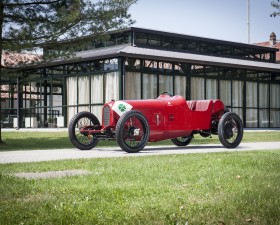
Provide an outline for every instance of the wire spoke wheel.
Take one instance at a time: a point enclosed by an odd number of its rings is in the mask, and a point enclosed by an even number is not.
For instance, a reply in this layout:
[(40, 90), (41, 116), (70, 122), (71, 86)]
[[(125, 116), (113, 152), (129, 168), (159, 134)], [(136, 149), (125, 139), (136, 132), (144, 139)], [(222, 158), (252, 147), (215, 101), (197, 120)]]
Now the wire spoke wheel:
[(225, 138), (229, 143), (233, 143), (236, 139), (238, 136), (238, 131), (239, 133), (238, 126), (239, 125), (237, 125), (235, 120), (232, 119), (226, 122), (224, 127), (225, 133)]
[(237, 147), (240, 143), (243, 137), (243, 127), (242, 122), (240, 118), (237, 114), (230, 112), (226, 113), (225, 113), (219, 122), (218, 128), (218, 132), (219, 138), (224, 147), (229, 148), (233, 148)]
[(116, 138), (119, 145), (123, 150), (128, 152), (130, 153), (137, 152), (143, 149), (145, 146), (148, 140), (149, 136), (149, 128), (147, 120), (140, 112), (134, 111), (128, 111), (127, 113), (123, 114), (121, 118), (119, 120), (116, 127)]
[(99, 126), (100, 124), (97, 118), (92, 114), (88, 112), (80, 112), (74, 116), (69, 125), (69, 127), (68, 131), (69, 137), (74, 146), (82, 150), (88, 150), (94, 148), (98, 142), (98, 140), (90, 131), (94, 130), (96, 126)]
[(136, 116), (132, 116), (132, 117), (125, 121), (124, 125), (125, 124), (123, 132), (123, 139), (127, 145), (133, 148), (138, 146), (139, 145), (143, 142), (144, 138), (143, 126), (140, 120)]
[(96, 139), (90, 132), (86, 132), (94, 129), (93, 128), (95, 124), (91, 119), (92, 118), (87, 117), (80, 118), (77, 122), (75, 129), (75, 135), (78, 142), (84, 145), (89, 145)]

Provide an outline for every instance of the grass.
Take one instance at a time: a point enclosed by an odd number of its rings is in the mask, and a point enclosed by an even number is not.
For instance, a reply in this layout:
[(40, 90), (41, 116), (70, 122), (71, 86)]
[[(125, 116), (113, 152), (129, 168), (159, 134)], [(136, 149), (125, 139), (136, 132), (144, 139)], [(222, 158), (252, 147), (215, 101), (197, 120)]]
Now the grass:
[[(90, 224), (186, 224), (193, 225), (252, 224), (257, 225), (280, 224), (280, 182), (280, 150), (270, 151), (199, 154), (117, 158), (105, 159), (88, 159), (59, 161), (35, 163), (7, 164), (0, 165), (0, 224)], [(38, 172), (63, 170), (81, 169), (91, 171), (91, 175), (33, 180), (15, 177), (11, 174), (18, 172)]]
[[(0, 145), (0, 151), (22, 150), (53, 149), (70, 148), (74, 148), (74, 147), (69, 140), (67, 132), (2, 132), (2, 138), (6, 145)], [(276, 141), (280, 141), (280, 132), (244, 132), (243, 142), (247, 142)], [(218, 136), (214, 136), (211, 138), (204, 138), (199, 135), (195, 135), (195, 137), (190, 144), (207, 144), (220, 143)], [(117, 146), (116, 141), (100, 141), (97, 146)], [(150, 145), (173, 145), (170, 140), (162, 141), (163, 142), (150, 143)]]

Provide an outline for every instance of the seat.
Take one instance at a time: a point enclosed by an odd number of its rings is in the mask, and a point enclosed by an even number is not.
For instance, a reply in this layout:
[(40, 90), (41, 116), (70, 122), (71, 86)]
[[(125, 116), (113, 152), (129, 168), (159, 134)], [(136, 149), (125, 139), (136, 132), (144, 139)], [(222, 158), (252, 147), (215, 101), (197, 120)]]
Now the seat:
[(190, 110), (195, 110), (196, 106), (196, 104), (197, 100), (190, 100), (192, 101), (187, 101), (187, 104)]

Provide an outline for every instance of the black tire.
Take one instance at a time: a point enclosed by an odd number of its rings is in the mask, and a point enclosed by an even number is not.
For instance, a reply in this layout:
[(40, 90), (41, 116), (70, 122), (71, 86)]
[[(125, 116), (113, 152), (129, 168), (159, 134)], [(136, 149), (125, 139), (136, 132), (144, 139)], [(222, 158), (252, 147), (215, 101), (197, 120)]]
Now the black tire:
[(224, 107), (224, 114), (228, 112), (230, 112), (230, 110), (226, 107)]
[(200, 131), (199, 133), (201, 137), (206, 138), (211, 136), (211, 133)]
[(116, 139), (120, 147), (125, 151), (129, 153), (134, 153), (138, 152), (143, 149), (148, 141), (150, 133), (150, 131), (148, 123), (146, 117), (141, 113), (137, 111), (132, 110), (123, 114), (118, 121), (116, 127)]
[(68, 133), (70, 140), (74, 146), (81, 150), (89, 150), (95, 147), (97, 144), (99, 140), (93, 135), (86, 132), (81, 133), (80, 130), (83, 128), (90, 130), (91, 130), (95, 129), (93, 128), (100, 125), (99, 121), (95, 115), (89, 112), (80, 112), (73, 117), (69, 124), (68, 131)]
[(243, 125), (241, 120), (239, 116), (235, 113), (231, 112), (228, 112), (224, 114), (219, 122), (218, 127), (218, 134), (220, 141), (224, 147), (229, 148), (233, 148), (237, 147), (240, 143), (243, 137)]
[(192, 141), (193, 137), (193, 135), (188, 135), (190, 136), (180, 137), (172, 139), (171, 140), (175, 145), (180, 146), (187, 146)]

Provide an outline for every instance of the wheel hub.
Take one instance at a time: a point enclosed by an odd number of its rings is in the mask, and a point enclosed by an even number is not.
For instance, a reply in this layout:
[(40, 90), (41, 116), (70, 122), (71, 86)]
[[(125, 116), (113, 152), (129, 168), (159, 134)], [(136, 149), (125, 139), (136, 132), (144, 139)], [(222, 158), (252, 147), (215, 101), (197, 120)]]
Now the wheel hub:
[(139, 129), (134, 129), (134, 136), (138, 136), (140, 133), (140, 129), (138, 128)]
[(129, 132), (129, 136), (136, 136), (140, 135), (140, 129), (135, 127), (130, 127), (129, 130), (128, 134)]
[(231, 123), (227, 123), (225, 126), (225, 133), (226, 139), (232, 138), (233, 136), (234, 128), (232, 124)]

